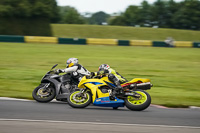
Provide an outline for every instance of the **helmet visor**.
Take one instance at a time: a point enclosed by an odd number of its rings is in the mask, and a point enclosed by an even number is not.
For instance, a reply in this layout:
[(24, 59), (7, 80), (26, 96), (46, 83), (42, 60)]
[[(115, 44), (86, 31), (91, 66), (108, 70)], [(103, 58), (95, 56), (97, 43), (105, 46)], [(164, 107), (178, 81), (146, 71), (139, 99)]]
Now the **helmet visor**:
[(69, 59), (68, 59), (66, 63), (66, 67), (70, 67), (68, 66), (70, 65), (72, 61)]
[(67, 64), (67, 67), (70, 67), (74, 65), (74, 63), (69, 63), (71, 64)]

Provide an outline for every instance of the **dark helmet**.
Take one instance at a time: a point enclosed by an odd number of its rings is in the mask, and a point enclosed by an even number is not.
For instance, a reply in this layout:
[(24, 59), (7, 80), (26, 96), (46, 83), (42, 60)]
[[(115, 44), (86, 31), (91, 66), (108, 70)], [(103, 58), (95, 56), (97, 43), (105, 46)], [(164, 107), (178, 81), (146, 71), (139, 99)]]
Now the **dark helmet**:
[(99, 67), (99, 71), (102, 70), (107, 70), (111, 67), (107, 64), (101, 64)]

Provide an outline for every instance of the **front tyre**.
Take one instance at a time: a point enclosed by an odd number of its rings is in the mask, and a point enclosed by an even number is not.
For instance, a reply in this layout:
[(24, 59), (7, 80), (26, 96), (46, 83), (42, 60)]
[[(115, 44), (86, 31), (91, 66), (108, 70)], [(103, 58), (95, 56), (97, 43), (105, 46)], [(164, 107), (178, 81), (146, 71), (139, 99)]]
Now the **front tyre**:
[(37, 101), (38, 102), (45, 103), (49, 102), (55, 98), (56, 94), (56, 93), (55, 89), (51, 86), (50, 86), (47, 88), (45, 88), (45, 85), (47, 84), (41, 84), (33, 90), (32, 95), (33, 99)]
[(138, 95), (139, 93), (139, 97), (135, 98), (137, 97), (129, 96), (128, 95), (126, 99), (125, 100), (125, 106), (129, 109), (135, 111), (141, 111), (147, 108), (148, 108), (151, 103), (151, 98), (149, 94), (145, 91), (141, 90), (137, 90), (135, 91)]
[(91, 103), (92, 99), (91, 94), (88, 92), (81, 93), (78, 89), (78, 91), (73, 91), (75, 92), (70, 93), (70, 95), (68, 95), (67, 101), (68, 99), (68, 103), (71, 107), (78, 108), (84, 108), (86, 107)]

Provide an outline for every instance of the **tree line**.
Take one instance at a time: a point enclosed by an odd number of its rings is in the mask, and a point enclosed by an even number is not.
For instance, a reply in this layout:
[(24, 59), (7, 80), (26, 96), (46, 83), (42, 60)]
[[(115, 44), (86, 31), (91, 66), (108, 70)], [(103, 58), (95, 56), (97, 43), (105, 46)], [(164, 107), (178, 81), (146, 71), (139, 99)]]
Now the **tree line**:
[[(96, 13), (90, 14), (90, 17), (84, 17), (86, 16), (80, 14), (75, 8), (66, 6), (67, 7), (59, 7), (60, 9), (60, 13), (61, 19), (56, 23), (64, 23), (85, 24), (101, 24), (105, 22), (110, 25), (128, 26), (155, 27), (167, 28), (186, 29), (199, 30), (200, 28), (200, 1), (198, 0), (185, 0), (180, 2), (176, 2), (173, 0), (158, 0), (152, 4), (149, 4), (148, 1), (144, 0), (139, 6), (134, 5), (130, 5), (125, 11), (120, 13), (121, 14), (105, 14), (107, 13), (101, 11)], [(69, 14), (73, 15), (73, 19), (69, 19), (72, 18)]]
[(66, 8), (72, 10), (77, 13), (76, 14), (77, 18), (73, 20), (69, 17), (70, 12), (63, 12), (59, 11), (62, 17), (60, 23), (64, 23), (85, 24), (101, 24), (105, 22), (110, 25), (129, 26), (155, 27), (168, 28), (184, 29), (199, 30), (200, 28), (200, 1), (198, 0), (185, 0), (180, 2), (176, 2), (173, 0), (158, 0), (152, 4), (149, 4), (148, 1), (144, 0), (139, 6), (134, 5), (130, 5), (125, 11), (117, 15), (110, 15), (100, 11), (93, 14), (92, 13), (90, 17), (86, 17), (80, 14), (75, 8), (71, 7), (58, 7), (62, 10)]
[(181, 2), (176, 2), (173, 0), (163, 1), (165, 0), (158, 0), (154, 3), (150, 5), (147, 1), (143, 1), (140, 6), (136, 6), (132, 5), (127, 8), (125, 12), (121, 13), (120, 15), (113, 18), (109, 21), (110, 26), (111, 25), (118, 25), (135, 26), (135, 25), (151, 27), (152, 26), (156, 26), (164, 28), (168, 28), (185, 29), (199, 30), (200, 28), (200, 1), (198, 0), (185, 0)]
[(0, 34), (7, 34), (30, 35), (51, 35), (50, 23), (77, 24), (99, 24), (97, 25), (106, 24), (110, 25), (131, 26), (152, 27), (154, 26), (164, 28), (189, 29), (196, 30), (200, 29), (200, 0), (185, 0), (180, 2), (176, 2), (173, 0), (158, 0), (152, 4), (150, 4), (145, 0), (138, 6), (134, 5), (130, 5), (124, 12), (112, 14), (108, 14), (104, 12), (100, 11), (95, 13), (88, 13), (82, 14), (77, 11), (74, 7), (66, 6), (58, 6), (55, 0), (0, 0), (0, 25), (4, 26), (0, 26)]
[(0, 34), (9, 35), (40, 35), (51, 36), (52, 34), (50, 24), (50, 22), (57, 22), (59, 14), (58, 15), (59, 11), (55, 0), (0, 0)]

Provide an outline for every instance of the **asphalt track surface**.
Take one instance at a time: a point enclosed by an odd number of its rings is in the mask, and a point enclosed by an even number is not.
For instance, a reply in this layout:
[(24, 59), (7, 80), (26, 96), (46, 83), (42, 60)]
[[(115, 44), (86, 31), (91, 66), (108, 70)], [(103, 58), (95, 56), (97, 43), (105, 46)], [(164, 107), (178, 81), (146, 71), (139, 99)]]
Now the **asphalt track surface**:
[(158, 132), (167, 133), (171, 132), (180, 133), (200, 133), (200, 109), (177, 109), (165, 108), (159, 107), (152, 105), (147, 109), (143, 111), (131, 111), (126, 108), (119, 108), (118, 110), (114, 110), (111, 108), (97, 107), (92, 105), (86, 108), (82, 109), (77, 109), (70, 107), (67, 103), (61, 102), (39, 103), (34, 101), (30, 101), (10, 100), (0, 98), (0, 133), (36, 133), (53, 133), (57, 132), (78, 133), (101, 133), (103, 132), (110, 133), (114, 132), (119, 133), (153, 133)]

